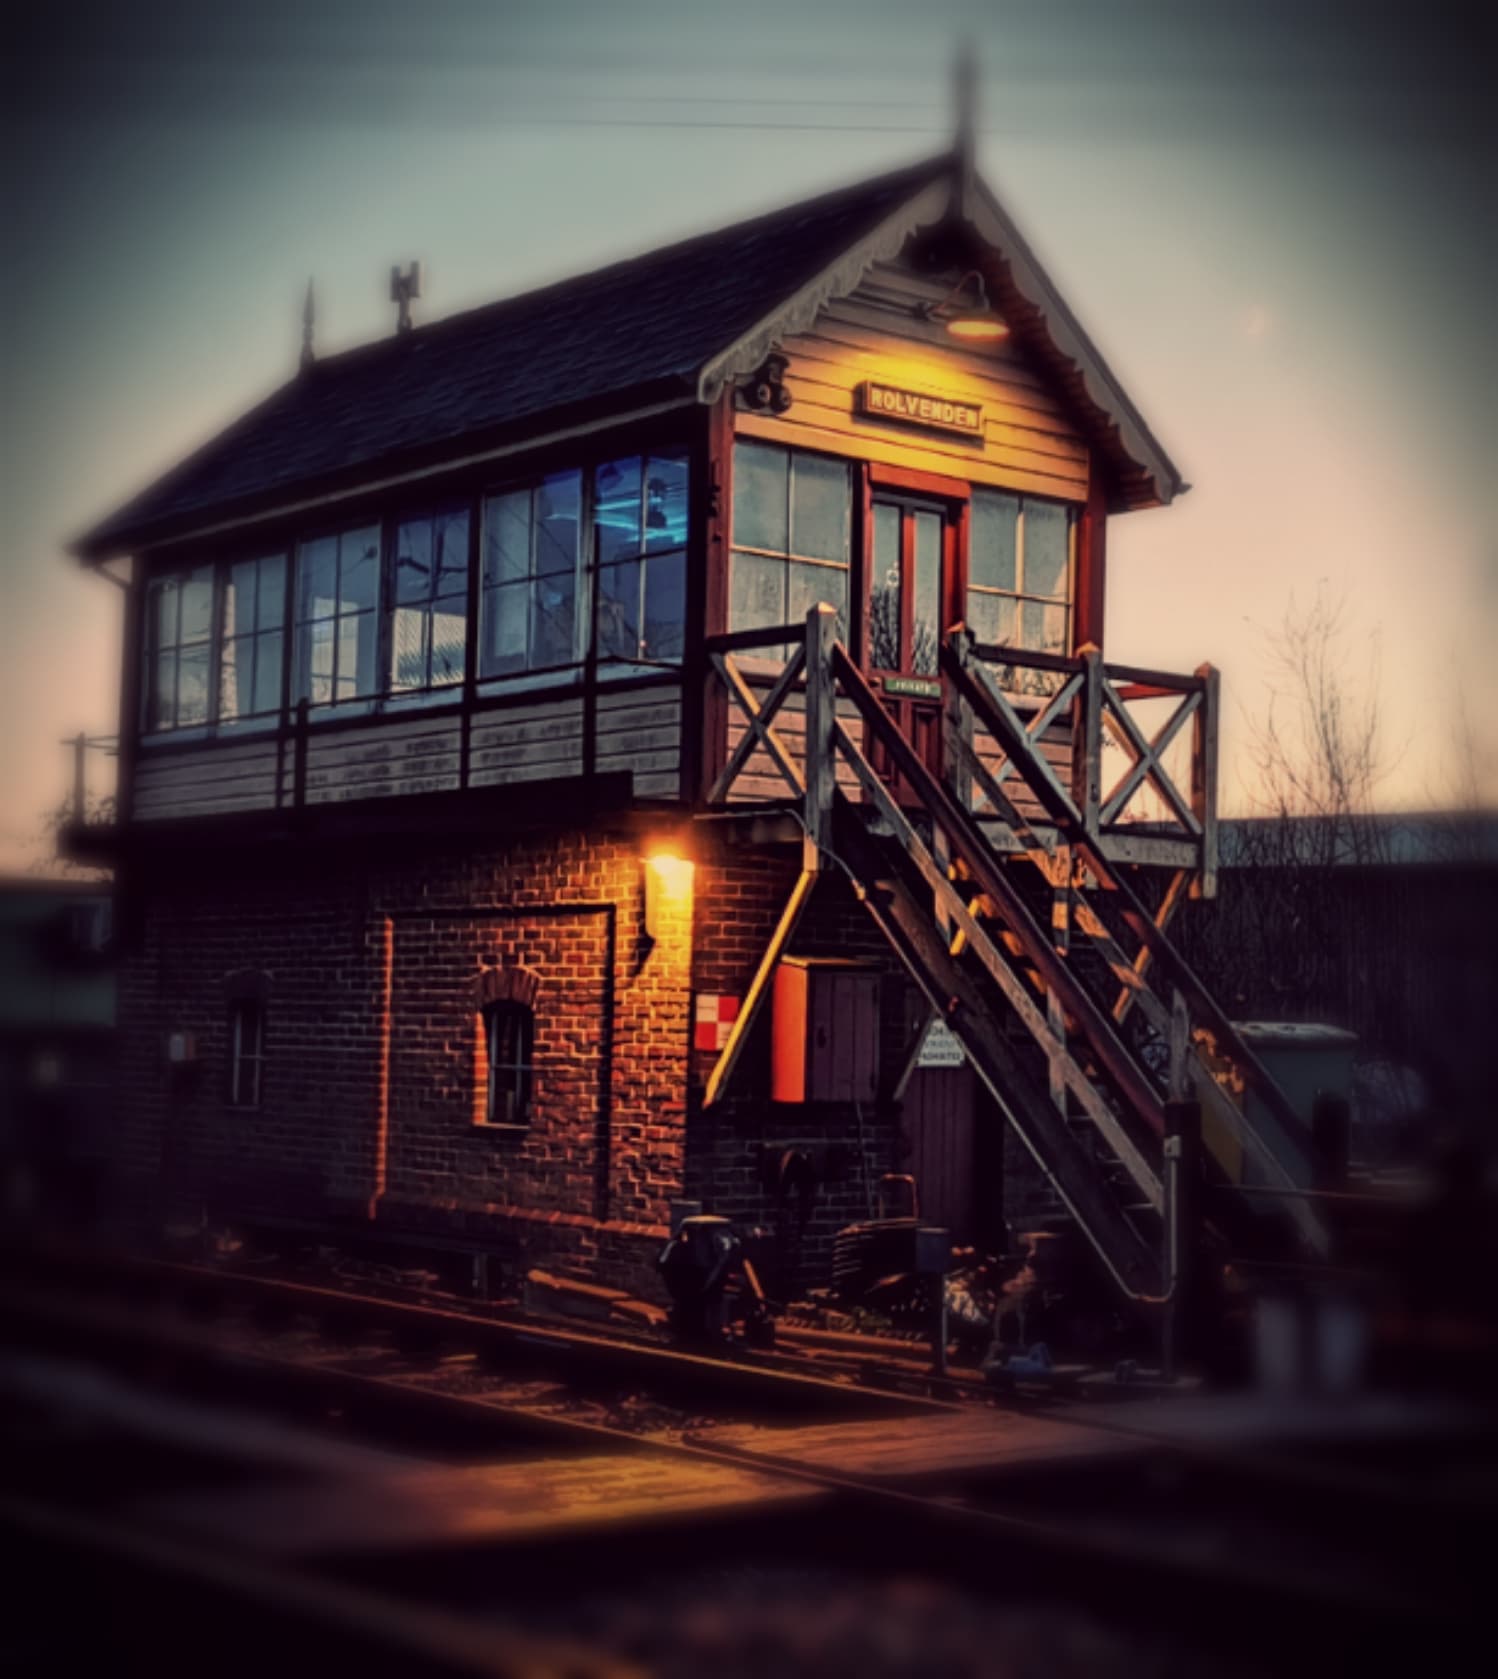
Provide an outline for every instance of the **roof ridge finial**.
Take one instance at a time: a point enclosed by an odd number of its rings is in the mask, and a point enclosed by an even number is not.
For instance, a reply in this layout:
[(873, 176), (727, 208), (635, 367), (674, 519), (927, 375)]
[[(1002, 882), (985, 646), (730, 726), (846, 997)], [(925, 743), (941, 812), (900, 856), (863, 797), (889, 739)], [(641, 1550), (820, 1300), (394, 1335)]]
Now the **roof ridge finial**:
[(955, 125), (953, 155), (961, 213), (970, 213), (976, 174), (977, 120), (977, 54), (975, 41), (969, 36), (959, 41), (954, 64)]
[(300, 362), (302, 370), (310, 368), (315, 361), (314, 338), (315, 314), (315, 297), (313, 277), (309, 276), (305, 296), (302, 317), (303, 333)]

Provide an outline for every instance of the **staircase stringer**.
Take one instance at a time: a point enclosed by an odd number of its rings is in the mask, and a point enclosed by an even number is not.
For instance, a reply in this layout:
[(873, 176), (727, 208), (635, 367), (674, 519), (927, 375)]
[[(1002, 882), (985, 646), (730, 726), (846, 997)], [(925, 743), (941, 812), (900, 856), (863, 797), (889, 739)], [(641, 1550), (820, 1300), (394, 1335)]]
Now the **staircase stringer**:
[[(1022, 725), (982, 664), (961, 638), (942, 647), (943, 666), (973, 710), (1021, 769), (1023, 781), (1102, 889), (1088, 905), (1109, 932), (1113, 949), (1123, 956), (1116, 937), (1120, 923), (1136, 936), (1164, 977), (1183, 993), (1197, 1022), (1187, 1066), (1192, 1087), (1209, 1110), (1265, 1172), (1272, 1187), (1294, 1190), (1297, 1186), (1282, 1161), (1220, 1083), (1203, 1057), (1199, 1034), (1203, 1030), (1257, 1092), (1286, 1134), (1293, 1136), (1304, 1127), (1280, 1089), (1240, 1037), (1210, 993), (1105, 854), (1072, 800), (1042, 760), (1033, 777), (1024, 770), (1035, 753)], [(1286, 1210), (1309, 1247), (1324, 1253), (1328, 1242), (1325, 1226), (1309, 1203), (1290, 1197)], [(1151, 990), (1140, 966), (1125, 959), (1129, 973), (1114, 969), (1157, 1031), (1161, 1029), (1149, 1007), (1152, 1002), (1168, 1026), (1168, 1011)], [(989, 845), (978, 823), (963, 811), (977, 839)]]
[[(1054, 1031), (1045, 1011), (1031, 998), (1024, 981), (998, 949), (987, 928), (975, 918), (967, 903), (910, 823), (870, 763), (839, 722), (834, 731), (839, 750), (858, 776), (860, 783), (942, 909), (1027, 1030), (1122, 1163), (1138, 1190), (1158, 1213), (1164, 1209), (1163, 1183), (1071, 1051), (1063, 1035)], [(951, 955), (950, 946), (942, 939), (943, 948)]]
[(1124, 1295), (1139, 1309), (1164, 1305), (1159, 1259), (1104, 1189), (1093, 1161), (1056, 1112), (1049, 1097), (1008, 1045), (990, 1006), (937, 933), (932, 915), (890, 868), (845, 796), (839, 793), (836, 862), (934, 1013), (944, 1020), (958, 1038), (977, 1075)]

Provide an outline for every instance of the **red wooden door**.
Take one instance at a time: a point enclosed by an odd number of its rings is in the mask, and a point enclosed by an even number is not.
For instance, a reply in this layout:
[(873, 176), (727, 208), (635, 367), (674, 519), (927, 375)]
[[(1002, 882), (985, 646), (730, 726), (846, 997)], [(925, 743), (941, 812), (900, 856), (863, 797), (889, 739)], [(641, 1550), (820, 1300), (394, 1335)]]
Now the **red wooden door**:
[(965, 1065), (953, 1068), (922, 1068), (913, 1073), (906, 1089), (901, 1122), (909, 1149), (904, 1166), (916, 1179), (922, 1222), (948, 1227), (958, 1245), (966, 1245), (980, 1240), (979, 1195), (979, 1165), (976, 1146), (975, 1104), (976, 1090), (971, 1067)]
[[(946, 504), (876, 490), (870, 505), (867, 538), (867, 665), (872, 682), (903, 733), (932, 772), (940, 775), (943, 694), (939, 671), (939, 648), (955, 586), (953, 574), (956, 561), (955, 523)], [(875, 740), (869, 744), (875, 767), (891, 786), (899, 786), (888, 752)]]

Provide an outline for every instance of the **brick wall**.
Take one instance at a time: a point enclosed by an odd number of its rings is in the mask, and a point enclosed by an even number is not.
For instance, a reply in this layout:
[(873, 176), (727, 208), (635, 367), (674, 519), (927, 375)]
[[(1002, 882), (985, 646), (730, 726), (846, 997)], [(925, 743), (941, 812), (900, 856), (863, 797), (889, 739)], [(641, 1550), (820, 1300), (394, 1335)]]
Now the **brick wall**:
[[(869, 1216), (874, 1186), (883, 1173), (905, 1169), (896, 1108), (891, 1098), (920, 1006), (885, 941), (839, 871), (830, 870), (817, 882), (791, 943), (790, 954), (859, 959), (880, 971), (880, 1094), (873, 1104), (827, 1103), (790, 1106), (769, 1100), (769, 1052), (773, 1011), (767, 1001), (723, 1100), (704, 1111), (700, 1096), (716, 1057), (694, 1051), (686, 1168), (687, 1194), (710, 1210), (765, 1231), (771, 1289), (785, 1296), (826, 1279), (835, 1231)], [(800, 852), (738, 849), (725, 842), (703, 853), (699, 863), (693, 989), (743, 998), (797, 876)], [(806, 1153), (820, 1179), (807, 1217), (798, 1198), (779, 1194), (774, 1168), (792, 1148)]]
[[(557, 834), (504, 845), (281, 853), (162, 870), (142, 877), (141, 940), (125, 963), (120, 1004), (124, 1062), (114, 1175), (123, 1205), (142, 1216), (343, 1218), (366, 1228), (463, 1235), (534, 1262), (647, 1287), (670, 1201), (681, 1194), (689, 1018), (690, 899), (661, 899), (654, 942), (644, 936), (643, 845), (638, 833)], [(532, 1123), (520, 1132), (482, 1127), (485, 1070), (476, 985), (486, 967), (517, 965), (538, 975)], [(227, 1103), (229, 976), (251, 970), (269, 978), (262, 1104), (238, 1110)], [(192, 1033), (198, 1056), (187, 1067), (169, 1068), (164, 1047), (169, 1032)]]

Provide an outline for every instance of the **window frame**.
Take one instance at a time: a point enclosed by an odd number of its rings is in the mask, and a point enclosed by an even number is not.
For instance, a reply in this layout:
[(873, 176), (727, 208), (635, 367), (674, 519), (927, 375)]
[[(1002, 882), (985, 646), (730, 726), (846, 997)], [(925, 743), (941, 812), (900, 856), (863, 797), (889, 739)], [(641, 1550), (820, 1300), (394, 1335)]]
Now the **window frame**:
[[(248, 732), (277, 726), (285, 710), (292, 652), (288, 623), (288, 609), (293, 581), (294, 554), (287, 547), (270, 544), (256, 550), (218, 560), (213, 642), (214, 646), (213, 730), (233, 733)], [(281, 646), (279, 671), (274, 705), (266, 710), (256, 710), (229, 717), (223, 716), (223, 683), (229, 642), (253, 644), (252, 695), (257, 690), (262, 641), (271, 636), (279, 637)], [(234, 571), (247, 564), (255, 567), (256, 628), (228, 636), (223, 624), (229, 601), (229, 588)], [(264, 565), (279, 560), (282, 570), (279, 616), (273, 624), (260, 622), (261, 575)]]
[[(376, 608), (379, 619), (375, 660), (382, 674), (375, 698), (381, 705), (395, 708), (461, 697), (469, 685), (470, 659), (474, 641), (469, 620), (473, 592), (469, 575), (475, 559), (474, 520), (482, 514), (482, 502), (476, 507), (472, 498), (446, 498), (425, 507), (381, 515), (382, 573)], [(462, 519), (464, 555), (461, 590), (438, 594), (441, 566), (434, 562), (430, 568), (428, 593), (421, 603), (400, 600), (399, 576), (401, 533), (406, 527), (426, 523), (431, 544), (440, 523)], [(434, 624), (440, 602), (460, 601), (463, 630), (461, 666), (457, 676), (439, 683), (432, 680), (432, 663), (435, 643)], [(420, 611), (423, 617), (423, 683), (397, 688), (394, 672), (396, 618), (402, 611)]]
[[(977, 520), (970, 515), (964, 595), (964, 619), (971, 625), (971, 600), (974, 595), (1015, 602), (1014, 625), (1022, 633), (1025, 604), (1061, 608), (1064, 631), (1061, 649), (1028, 646), (1021, 640), (997, 643), (1020, 652), (1053, 653), (1065, 657), (1071, 654), (1075, 637), (1075, 586), (1080, 508), (1071, 502), (996, 487), (974, 485), (970, 506), (976, 506), (981, 497), (1004, 497), (1016, 503), (1014, 577), (1014, 589), (975, 582), (973, 572), (973, 533)], [(1026, 589), (1026, 510), (1032, 503), (1059, 510), (1065, 522), (1066, 550), (1061, 595), (1043, 594)]]
[[(266, 1061), (266, 1042), (267, 1012), (264, 997), (247, 992), (230, 997), (228, 1004), (227, 1106), (239, 1111), (258, 1111), (263, 1107)], [(245, 1100), (242, 1095), (242, 1076), (245, 1068), (252, 1069), (253, 1093)], [(253, 1047), (247, 1051), (244, 1045), (245, 1022), (253, 1023)]]
[[(691, 523), (699, 504), (700, 451), (677, 414), (672, 423), (607, 433), (527, 452), (522, 467), (502, 477), (476, 469), (448, 478), (448, 488), (420, 498), (394, 493), (350, 499), (347, 512), (333, 518), (266, 520), (260, 539), (243, 537), (202, 547), (203, 558), (148, 553), (135, 604), (135, 741), (147, 752), (219, 737), (296, 729), (303, 699), (314, 729), (413, 710), (459, 709), (541, 688), (634, 679), (681, 672), (690, 661), (695, 634), (693, 556), (700, 540)], [(571, 663), (487, 676), (483, 668), (486, 611), (484, 524), (489, 500), (520, 489), (534, 496), (545, 478), (576, 473), (579, 486), (578, 542), (572, 575), (576, 597)], [(595, 473), (605, 461), (640, 459), (642, 528), (648, 515), (649, 461), (665, 459), (680, 464), (687, 501), (681, 544), (636, 555), (644, 599), (650, 561), (668, 558), (680, 567), (681, 650), (666, 658), (600, 655), (596, 617), (598, 571), (592, 546)], [(463, 601), (465, 674), (459, 679), (421, 688), (395, 688), (392, 683), (392, 623), (398, 604), (394, 571), (400, 528), (414, 521), (465, 512), (469, 519), (468, 591), (439, 597), (456, 608)], [(279, 695), (270, 709), (231, 718), (223, 715), (225, 652), (247, 636), (226, 636), (223, 618), (233, 566), (280, 557), (285, 568), (281, 601), (282, 669)], [(199, 724), (152, 727), (154, 630), (152, 614), (158, 589), (200, 570), (211, 573), (207, 717)], [(335, 543), (369, 530), (379, 539), (373, 605), (319, 616), (301, 614), (304, 566), (313, 544), (331, 539)], [(373, 661), (369, 691), (337, 699), (340, 622), (372, 616)], [(312, 625), (332, 624), (334, 662), (327, 700), (312, 699)], [(255, 644), (275, 627), (256, 618)], [(334, 573), (334, 602), (342, 602), (341, 573)], [(334, 550), (340, 568), (347, 558)]]
[[(222, 561), (200, 559), (193, 562), (182, 561), (147, 578), (142, 589), (140, 731), (142, 738), (192, 739), (205, 737), (215, 728), (219, 674), (219, 621)], [(182, 649), (206, 646), (208, 655), (204, 697), (205, 715), (201, 720), (183, 724), (180, 719)], [(209, 590), (208, 629), (206, 638), (189, 642), (182, 641), (182, 609), (185, 584), (206, 572)], [(172, 722), (151, 724), (157, 692), (156, 677), (163, 654), (170, 652), (172, 659)], [(168, 645), (159, 642), (156, 597), (169, 586), (175, 590), (173, 639)]]
[[(485, 1130), (512, 1131), (529, 1131), (534, 1110), (536, 1077), (536, 1023), (534, 1005), (515, 997), (494, 997), (483, 1002), (480, 1009), (485, 1077), (483, 1112), (477, 1124)], [(501, 1061), (496, 1057), (496, 1039), (507, 1022), (514, 1022), (516, 1051), (514, 1059)], [(496, 1118), (497, 1100), (503, 1084), (496, 1077), (497, 1070), (514, 1076), (505, 1081), (514, 1104), (509, 1117)]]
[[(289, 587), (292, 646), (291, 708), (305, 700), (311, 715), (333, 719), (371, 713), (387, 695), (384, 685), (385, 602), (389, 551), (393, 544), (391, 527), (396, 516), (379, 510), (363, 517), (352, 516), (330, 528), (325, 524), (297, 534), (291, 543), (292, 565)], [(341, 700), (338, 696), (340, 641), (345, 620), (356, 624), (367, 617), (373, 622), (372, 689)], [(374, 600), (370, 605), (342, 612), (343, 542), (370, 530), (376, 533)], [(304, 554), (317, 544), (329, 541), (335, 543), (334, 612), (304, 618), (301, 609)], [(312, 697), (311, 639), (304, 644), (304, 632), (319, 624), (333, 625), (332, 647), (331, 698), (321, 701)]]
[[(735, 620), (734, 575), (738, 556), (778, 563), (781, 574), (783, 624), (790, 625), (797, 621), (788, 616), (794, 568), (817, 568), (841, 575), (843, 583), (840, 636), (850, 646), (855, 615), (856, 587), (857, 513), (860, 496), (858, 469), (866, 463), (858, 459), (740, 434), (733, 438), (733, 489), (729, 509), (728, 574), (723, 587), (728, 631), (776, 626), (744, 625)], [(843, 472), (846, 488), (843, 559), (839, 560), (799, 552), (795, 546), (796, 464), (806, 456), (836, 464)], [(787, 457), (785, 518), (786, 548), (782, 551), (739, 540), (737, 493), (740, 454), (746, 447), (782, 453)], [(756, 650), (761, 656), (775, 658), (774, 646)], [(788, 656), (788, 643), (781, 657)]]
[[(583, 533), (589, 519), (588, 486), (594, 468), (592, 462), (532, 473), (524, 477), (487, 486), (478, 491), (479, 546), (478, 611), (472, 634), (475, 648), (474, 679), (482, 693), (508, 693), (531, 687), (578, 681), (588, 662), (591, 640), (591, 574)], [(537, 498), (549, 481), (576, 475), (578, 479), (578, 500), (573, 567), (573, 658), (564, 663), (532, 666), (514, 672), (491, 672), (484, 667), (492, 599), (508, 588), (523, 592), (525, 601), (527, 662), (529, 658), (532, 593), (537, 582), (547, 577), (566, 575), (564, 569), (538, 574), (535, 569), (538, 531)], [(528, 567), (525, 577), (499, 581), (491, 585), (487, 576), (490, 505), (522, 493), (528, 498)]]

